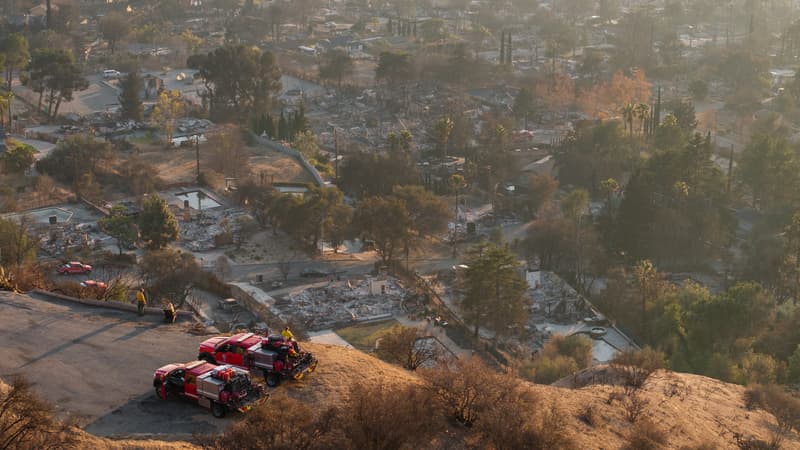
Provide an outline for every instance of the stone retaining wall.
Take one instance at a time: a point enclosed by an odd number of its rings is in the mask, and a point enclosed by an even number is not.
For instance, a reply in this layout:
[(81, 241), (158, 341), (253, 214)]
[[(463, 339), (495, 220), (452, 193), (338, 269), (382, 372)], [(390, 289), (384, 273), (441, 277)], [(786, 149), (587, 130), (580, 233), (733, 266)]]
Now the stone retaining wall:
[[(42, 290), (32, 290), (30, 294), (36, 294), (50, 300), (65, 301), (82, 304), (88, 306), (120, 310), (134, 313), (138, 313), (137, 305), (128, 303), (124, 303), (113, 301), (103, 301), (88, 299), (82, 299)], [(194, 314), (189, 311), (176, 311), (178, 319), (193, 320)], [(152, 307), (145, 307), (145, 315), (163, 315), (163, 309)]]

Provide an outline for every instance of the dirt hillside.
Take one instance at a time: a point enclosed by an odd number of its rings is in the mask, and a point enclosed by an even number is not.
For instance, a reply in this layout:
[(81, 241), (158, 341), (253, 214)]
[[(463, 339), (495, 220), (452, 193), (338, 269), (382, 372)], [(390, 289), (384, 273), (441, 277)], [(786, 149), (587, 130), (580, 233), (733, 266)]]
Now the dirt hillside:
[[(775, 424), (775, 418), (762, 411), (748, 411), (744, 406), (744, 387), (725, 383), (706, 377), (662, 371), (653, 375), (641, 390), (641, 397), (647, 402), (642, 416), (657, 424), (668, 435), (668, 448), (693, 448), (702, 444), (712, 444), (710, 448), (735, 449), (734, 433), (738, 432), (747, 437), (770, 440)], [(608, 401), (621, 388), (602, 384), (593, 384), (578, 388), (570, 386), (577, 380), (581, 384), (604, 379), (602, 368), (581, 373), (581, 378), (568, 378), (552, 386), (536, 385), (521, 381), (539, 397), (543, 407), (553, 405), (561, 412), (578, 447), (584, 449), (621, 449), (634, 428), (626, 418), (626, 409), (620, 400)], [(388, 364), (357, 350), (321, 344), (306, 343), (304, 347), (318, 356), (320, 363), (317, 371), (300, 383), (286, 383), (272, 392), (273, 396), (287, 395), (320, 407), (339, 404), (346, 394), (349, 385), (354, 382), (385, 384), (409, 384), (424, 385), (424, 381), (413, 373)], [(133, 449), (185, 449), (196, 448), (189, 444), (179, 442), (141, 441), (115, 441), (97, 438), (81, 432), (80, 441), (88, 448)], [(782, 449), (800, 448), (800, 441), (796, 434), (783, 441)]]
[[(653, 375), (641, 390), (641, 397), (647, 402), (642, 417), (648, 418), (668, 435), (669, 448), (693, 447), (703, 444), (712, 444), (719, 449), (736, 448), (733, 433), (737, 432), (746, 437), (767, 440), (771, 438), (775, 423), (774, 417), (762, 411), (748, 411), (744, 405), (744, 387), (700, 376), (662, 371)], [(633, 428), (626, 416), (626, 409), (618, 399), (609, 403), (609, 398), (622, 389), (611, 385), (593, 384), (578, 388), (572, 388), (571, 379), (564, 379), (556, 386), (538, 385), (521, 381), (537, 394), (544, 405), (555, 405), (564, 415), (578, 447), (584, 449), (617, 449), (624, 445)], [(309, 343), (303, 346), (318, 356), (320, 363), (318, 370), (309, 376), (304, 383), (283, 385), (273, 395), (287, 395), (318, 405), (338, 404), (346, 393), (350, 382), (389, 384), (402, 384), (413, 383), (422, 386), (425, 382), (414, 374), (356, 350), (333, 346)], [(582, 384), (603, 379), (603, 368), (582, 373)], [(795, 435), (784, 441), (782, 448), (800, 448), (800, 439)], [(587, 424), (587, 412), (590, 408), (593, 425)]]

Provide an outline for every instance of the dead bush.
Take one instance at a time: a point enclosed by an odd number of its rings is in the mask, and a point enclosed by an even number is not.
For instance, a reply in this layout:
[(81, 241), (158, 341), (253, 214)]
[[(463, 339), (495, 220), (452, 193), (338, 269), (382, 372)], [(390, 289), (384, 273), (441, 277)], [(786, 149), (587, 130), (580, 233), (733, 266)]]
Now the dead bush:
[(650, 376), (657, 370), (664, 368), (665, 355), (661, 352), (655, 350), (649, 347), (639, 350), (631, 350), (619, 353), (612, 361), (610, 365), (617, 375), (621, 377), (623, 386), (629, 389), (638, 389), (642, 387)]
[(549, 358), (554, 359), (558, 356), (564, 356), (573, 359), (578, 369), (583, 369), (591, 366), (593, 354), (592, 353), (592, 343), (591, 339), (583, 335), (575, 335), (569, 336), (555, 335), (542, 347), (541, 355)]
[(475, 357), (468, 359), (461, 359), (448, 363), (442, 363), (434, 369), (427, 369), (423, 371), (423, 375), (429, 382), (429, 388), (435, 396), (441, 400), (448, 414), (458, 422), (468, 427), (473, 425), (481, 413), (485, 410), (487, 405), (495, 404), (501, 395), (500, 376), (485, 365), (482, 360)]
[(553, 405), (547, 408), (539, 408), (535, 397), (528, 391), (519, 388), (509, 390), (510, 394), (496, 403), (487, 407), (474, 429), (480, 436), (481, 442), (485, 448), (504, 449), (519, 449), (523, 448), (534, 450), (565, 449), (575, 448), (574, 442), (568, 437), (566, 416)]
[(679, 449), (681, 450), (717, 450), (718, 446), (716, 445), (717, 444), (705, 442), (707, 443), (703, 443), (696, 445), (691, 445), (683, 446)]
[(780, 433), (785, 435), (794, 430), (800, 430), (800, 399), (787, 392), (781, 387), (774, 385), (756, 385), (749, 388), (745, 391), (745, 404), (748, 409), (762, 409), (773, 415), (776, 419)]
[(667, 433), (659, 427), (654, 422), (647, 420), (638, 422), (629, 435), (626, 443), (623, 447), (624, 450), (654, 450), (666, 448), (667, 440)]
[(23, 450), (57, 449), (72, 448), (75, 444), (75, 439), (68, 427), (53, 418), (50, 407), (33, 392), (29, 383), (22, 378), (15, 378), (10, 386), (4, 386), (0, 388), (0, 448), (4, 449)]
[(392, 363), (396, 363), (409, 370), (413, 371), (426, 364), (432, 363), (440, 358), (440, 353), (437, 347), (421, 339), (423, 337), (419, 329), (410, 327), (396, 326), (388, 333), (381, 338), (377, 354), (383, 359)]
[(35, 289), (49, 289), (51, 282), (46, 274), (46, 270), (40, 263), (26, 263), (19, 267), (10, 269), (9, 275), (17, 290), (25, 292)]
[(650, 402), (637, 392), (635, 391), (624, 395), (622, 402), (626, 419), (631, 423), (636, 423), (646, 412)]
[(412, 386), (402, 387), (372, 386), (357, 384), (351, 387), (348, 398), (342, 412), (337, 419), (337, 427), (347, 438), (348, 448), (363, 450), (390, 450), (402, 448), (419, 448), (441, 429), (439, 410), (436, 397), (430, 395), (425, 391)]
[(577, 418), (587, 425), (594, 428), (602, 424), (602, 419), (596, 409), (592, 405), (588, 405), (578, 414)]
[(762, 440), (741, 434), (743, 433), (734, 433), (734, 443), (738, 449), (743, 450), (781, 450), (781, 440), (779, 437), (775, 436), (769, 441)]
[(257, 449), (266, 448), (278, 450), (304, 450), (334, 448), (344, 448), (345, 440), (341, 433), (334, 425), (334, 419), (338, 413), (334, 410), (317, 411), (292, 398), (284, 397), (273, 399), (249, 412), (243, 419), (232, 426), (225, 432), (215, 437), (209, 448), (216, 449)]
[(609, 392), (609, 396), (606, 403), (609, 405), (613, 404), (616, 401), (620, 402), (624, 401), (625, 397), (625, 393), (620, 391), (615, 391)]

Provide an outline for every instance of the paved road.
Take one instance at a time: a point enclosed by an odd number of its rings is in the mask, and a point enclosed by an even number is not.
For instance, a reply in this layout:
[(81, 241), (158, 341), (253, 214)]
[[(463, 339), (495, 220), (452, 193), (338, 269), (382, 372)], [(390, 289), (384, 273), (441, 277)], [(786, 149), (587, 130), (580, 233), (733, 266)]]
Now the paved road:
[(25, 295), (0, 293), (0, 338), (4, 343), (0, 352), (0, 378), (21, 374), (35, 384), (35, 390), (53, 405), (60, 417), (71, 419), (91, 433), (102, 436), (137, 436), (153, 434), (174, 434), (175, 439), (197, 433), (208, 433), (230, 425), (232, 418), (216, 419), (206, 410), (196, 405), (179, 400), (161, 401), (156, 398), (152, 386), (152, 373), (158, 366), (177, 361), (183, 362), (195, 358), (197, 346), (203, 338), (186, 333), (182, 324), (164, 325), (155, 317), (140, 318), (130, 313), (49, 301)]

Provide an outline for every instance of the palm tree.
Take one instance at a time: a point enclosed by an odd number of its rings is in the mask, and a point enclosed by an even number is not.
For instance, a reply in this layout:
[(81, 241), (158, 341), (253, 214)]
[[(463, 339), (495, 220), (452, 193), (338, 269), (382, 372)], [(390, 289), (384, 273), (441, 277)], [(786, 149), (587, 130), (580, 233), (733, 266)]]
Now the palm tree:
[(635, 107), (633, 103), (628, 103), (622, 107), (621, 112), (622, 113), (624, 122), (629, 130), (629, 132), (632, 136), (633, 132), (633, 120), (635, 116)]
[(447, 147), (449, 139), (454, 127), (454, 123), (450, 117), (443, 117), (438, 120), (434, 126), (434, 138), (438, 153), (443, 157), (447, 157)]
[(648, 104), (640, 103), (634, 106), (635, 116), (639, 119), (640, 123), (641, 133), (644, 134), (646, 130), (646, 124), (649, 117), (650, 108)]
[(9, 91), (10, 92), (0, 92), (0, 128), (4, 127), (6, 123), (6, 115), (8, 115), (8, 128), (10, 129), (12, 124), (11, 123), (12, 120), (11, 115), (11, 103), (13, 99), (13, 93)]

